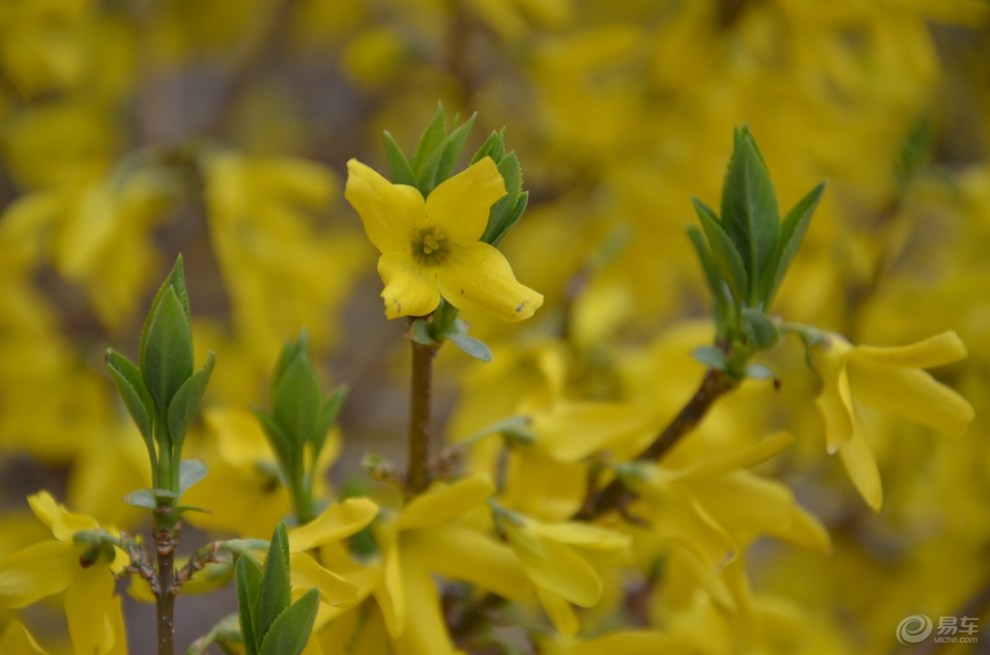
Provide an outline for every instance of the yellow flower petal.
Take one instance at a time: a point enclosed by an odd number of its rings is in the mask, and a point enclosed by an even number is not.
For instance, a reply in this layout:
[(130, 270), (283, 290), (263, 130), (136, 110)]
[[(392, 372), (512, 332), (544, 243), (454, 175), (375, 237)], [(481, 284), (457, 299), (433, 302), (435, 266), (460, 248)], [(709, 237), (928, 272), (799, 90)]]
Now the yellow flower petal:
[(28, 497), (28, 502), (36, 516), (52, 529), (54, 536), (61, 541), (71, 542), (75, 533), (80, 531), (96, 529), (100, 526), (96, 520), (86, 515), (68, 512), (64, 506), (57, 503), (53, 497), (47, 492), (43, 491)]
[(580, 627), (577, 617), (571, 605), (557, 594), (546, 589), (538, 587), (537, 592), (541, 605), (554, 626), (562, 635), (569, 637), (576, 635)]
[(99, 646), (104, 641), (106, 625), (104, 618), (113, 596), (114, 584), (113, 577), (105, 567), (95, 565), (85, 569), (81, 569), (67, 589), (65, 600), (65, 609), (70, 638), (75, 653), (99, 653)]
[(609, 529), (583, 523), (574, 522), (554, 523), (544, 523), (532, 520), (528, 525), (531, 531), (559, 542), (592, 550), (615, 551), (621, 551), (629, 548), (631, 544), (631, 538), (627, 535), (619, 533)]
[(448, 524), (439, 527), (411, 532), (403, 537), (403, 546), (408, 557), (421, 563), (430, 571), (455, 580), (463, 580), (508, 599), (518, 601), (530, 598), (533, 594), (533, 587), (523, 572), (518, 559), (510, 548), (467, 526), (455, 524)]
[(11, 621), (0, 636), (0, 653), (22, 655), (47, 655), (24, 626), (19, 621)]
[(931, 375), (919, 369), (894, 367), (870, 362), (850, 360), (848, 367), (850, 380), (857, 398), (869, 406), (896, 414), (948, 435), (962, 435), (974, 418), (974, 411), (971, 405), (955, 391), (933, 379)]
[(403, 586), (400, 553), (397, 545), (392, 545), (386, 552), (384, 564), (384, 573), (381, 585), (373, 592), (383, 616), (387, 631), (394, 638), (402, 634), (406, 626), (407, 604)]
[(378, 513), (378, 506), (367, 498), (352, 498), (338, 503), (332, 503), (315, 518), (305, 525), (293, 528), (288, 533), (290, 551), (295, 552), (302, 552), (327, 543), (341, 540), (356, 533), (368, 525)]
[(763, 439), (752, 446), (722, 454), (717, 454), (694, 465), (682, 471), (675, 472), (673, 477), (680, 479), (700, 480), (720, 477), (743, 469), (747, 469), (769, 460), (794, 441), (793, 435), (781, 431)]
[(436, 585), (426, 569), (413, 559), (403, 555), (401, 570), (402, 585), (405, 593), (407, 613), (405, 628), (395, 643), (395, 655), (451, 655), (455, 652), (447, 630)]
[(32, 545), (13, 554), (0, 563), (0, 604), (6, 607), (16, 609), (30, 605), (42, 598), (62, 591), (67, 588), (80, 569), (78, 559), (82, 549), (71, 543), (49, 540)]
[(470, 244), (478, 241), (486, 228), (491, 206), (506, 193), (503, 179), (491, 157), (486, 157), (437, 186), (426, 199), (426, 225), (439, 227), (453, 244)]
[(358, 212), (368, 238), (382, 254), (410, 248), (414, 226), (421, 222), (426, 212), (425, 202), (419, 191), (411, 186), (393, 184), (371, 168), (352, 158), (347, 164), (348, 174), (345, 190), (345, 197)]
[(660, 653), (667, 655), (678, 655), (697, 652), (694, 646), (680, 638), (658, 632), (643, 630), (632, 630), (620, 632), (614, 632), (598, 638), (571, 645), (560, 650), (558, 655), (601, 655), (606, 653), (628, 655), (656, 655)]
[(891, 366), (918, 368), (930, 368), (954, 362), (965, 358), (968, 354), (965, 345), (954, 331), (947, 331), (907, 346), (895, 347), (858, 346), (849, 353), (850, 361), (858, 360)]
[(822, 414), (826, 428), (826, 441), (828, 452), (832, 454), (851, 438), (854, 427), (853, 406), (846, 365), (846, 354), (850, 347), (836, 336), (829, 345), (811, 349), (811, 354), (823, 384), (821, 393), (816, 400), (816, 405)]
[(405, 507), (395, 525), (397, 530), (407, 530), (441, 525), (479, 506), (495, 492), (495, 488), (486, 475), (476, 475), (462, 479), (450, 484), (443, 482), (436, 482), (424, 493), (411, 500)]
[(458, 309), (485, 313), (509, 322), (523, 320), (530, 317), (543, 304), (543, 296), (519, 283), (515, 278), (508, 262), (502, 253), (489, 244), (478, 242), (451, 248), (446, 261), (436, 269), (440, 293)]
[(387, 318), (392, 319), (408, 316), (424, 316), (435, 310), (441, 300), (437, 282), (437, 272), (440, 268), (428, 268), (416, 263), (408, 249), (401, 252), (397, 251), (381, 255), (378, 264), (378, 271), (385, 285), (381, 295), (384, 301)]
[(848, 474), (855, 487), (871, 509), (878, 512), (883, 502), (883, 494), (880, 476), (875, 458), (860, 430), (856, 429), (848, 442), (838, 450)]
[(597, 402), (567, 402), (558, 404), (552, 411), (536, 413), (532, 418), (531, 430), (537, 439), (539, 446), (561, 461), (575, 462), (598, 450), (606, 448), (612, 443), (627, 442), (641, 434), (654, 432), (651, 417), (642, 412), (633, 411), (628, 404)]
[(127, 649), (126, 630), (123, 617), (121, 597), (115, 595), (111, 599), (110, 603), (104, 615), (104, 635), (98, 651), (100, 655), (127, 655)]
[(601, 580), (593, 568), (568, 546), (534, 532), (528, 526), (519, 526), (506, 523), (505, 532), (513, 549), (521, 560), (524, 570), (537, 586), (552, 591), (568, 601), (583, 607), (590, 607), (597, 603), (601, 596), (603, 589)]
[(358, 600), (357, 587), (353, 584), (318, 564), (310, 555), (303, 553), (291, 553), (290, 558), (290, 566), (293, 590), (304, 591), (314, 587), (318, 589), (322, 601), (333, 606), (345, 606), (353, 604)]

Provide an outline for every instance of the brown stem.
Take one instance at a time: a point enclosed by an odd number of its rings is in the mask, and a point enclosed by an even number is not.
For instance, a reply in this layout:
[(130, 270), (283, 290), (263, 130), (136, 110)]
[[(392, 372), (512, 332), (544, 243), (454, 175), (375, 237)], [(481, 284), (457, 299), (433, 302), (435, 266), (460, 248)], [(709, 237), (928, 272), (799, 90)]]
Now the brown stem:
[(409, 427), (407, 487), (410, 493), (414, 495), (419, 494), (427, 488), (430, 482), (429, 462), (430, 456), (429, 431), (432, 388), (432, 363), (437, 350), (435, 346), (423, 345), (411, 340), (412, 352), (411, 398)]
[(158, 655), (173, 655), (174, 631), (174, 604), (176, 593), (174, 586), (175, 569), (174, 564), (174, 557), (178, 539), (179, 525), (175, 517), (175, 508), (167, 503), (159, 506), (153, 515), (155, 524), (152, 529), (155, 546), (157, 563), (156, 578), (157, 576), (156, 613)]
[[(635, 461), (657, 461), (678, 443), (681, 438), (696, 427), (717, 399), (735, 387), (736, 383), (724, 371), (709, 368), (695, 393), (666, 428), (657, 437), (653, 442), (636, 457)], [(574, 518), (578, 520), (590, 520), (611, 510), (621, 510), (635, 497), (634, 493), (626, 487), (620, 479), (616, 478), (601, 490), (590, 489), (584, 504)]]

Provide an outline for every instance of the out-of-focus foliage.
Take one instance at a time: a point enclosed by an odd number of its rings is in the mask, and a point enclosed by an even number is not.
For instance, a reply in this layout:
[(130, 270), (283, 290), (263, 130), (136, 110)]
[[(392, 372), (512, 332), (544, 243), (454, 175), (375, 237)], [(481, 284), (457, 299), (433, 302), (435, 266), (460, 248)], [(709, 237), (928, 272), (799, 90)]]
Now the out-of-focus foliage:
[[(521, 630), (493, 630), (485, 644), (457, 642), (464, 635), (444, 627), (439, 598), (469, 600), (482, 588), (514, 601), (517, 621), (550, 653), (650, 652), (887, 653), (897, 649), (895, 628), (906, 615), (975, 616), (990, 625), (988, 608), (965, 609), (990, 580), (990, 5), (982, 0), (367, 0), (1, 0), (0, 5), (0, 385), (0, 559), (52, 538), (31, 517), (24, 497), (47, 485), (70, 508), (100, 524), (134, 530), (142, 514), (118, 500), (151, 482), (140, 439), (102, 366), (107, 345), (135, 356), (144, 312), (175, 254), (184, 253), (198, 363), (217, 353), (203, 420), (193, 425), (185, 449), (211, 471), (188, 497), (213, 513), (186, 517), (209, 535), (265, 538), (292, 508), (273, 453), (248, 408), (269, 405), (270, 375), (283, 342), (305, 330), (321, 383), (346, 381), (353, 391), (313, 470), (331, 474), (312, 485), (317, 496), (371, 494), (383, 515), (349, 545), (319, 544), (324, 562), (359, 591), (355, 609), (320, 606), (313, 643), (329, 654), (346, 642), (358, 653), (422, 653), (426, 644), (473, 648), (500, 642), (519, 646)], [(684, 229), (696, 221), (690, 198), (718, 199), (736, 125), (755, 134), (782, 207), (790, 208), (824, 178), (829, 185), (770, 312), (841, 336), (853, 345), (900, 346), (954, 329), (970, 356), (930, 372), (976, 409), (968, 431), (954, 438), (861, 405), (854, 409), (882, 480), (884, 505), (873, 515), (826, 450), (826, 425), (814, 404), (822, 383), (793, 339), (764, 358), (784, 386), (748, 381), (657, 467), (635, 473), (643, 498), (632, 507), (653, 529), (609, 519), (604, 526), (561, 527), (578, 508), (598, 452), (620, 461), (636, 454), (687, 400), (704, 368), (688, 355), (712, 339), (705, 283)], [(343, 196), (347, 161), (354, 157), (385, 173), (384, 128), (408, 151), (441, 100), (450, 115), (478, 112), (468, 152), (501, 126), (523, 167), (530, 207), (501, 246), (519, 279), (546, 297), (542, 309), (520, 329), (464, 310), (473, 332), (492, 345), (493, 363), (469, 362), (452, 348), (438, 359), (438, 422), (452, 445), (507, 416), (525, 416), (525, 433), (481, 439), (465, 451), (467, 501), (456, 504), (443, 484), (407, 505), (361, 475), (357, 460), (366, 452), (400, 453), (406, 402), (391, 353), (402, 331), (382, 317), (373, 248)], [(70, 652), (65, 620), (6, 608), (0, 609), (0, 645), (33, 649), (20, 620), (49, 652)], [(183, 646), (211, 626), (179, 626)], [(548, 574), (532, 563), (548, 552), (560, 565)], [(493, 493), (502, 527), (481, 509)]]

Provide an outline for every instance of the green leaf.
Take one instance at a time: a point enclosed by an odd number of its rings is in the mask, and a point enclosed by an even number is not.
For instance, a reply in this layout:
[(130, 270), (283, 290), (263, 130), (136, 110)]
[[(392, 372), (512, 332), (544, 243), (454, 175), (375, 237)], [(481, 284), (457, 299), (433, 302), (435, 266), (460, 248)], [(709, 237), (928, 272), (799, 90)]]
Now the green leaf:
[(408, 160), (390, 133), (386, 130), (383, 134), (384, 146), (387, 160), (389, 165), (391, 176), (391, 181), (396, 184), (415, 185), (415, 179)]
[(765, 306), (769, 307), (770, 303), (777, 292), (796, 253), (799, 248), (815, 210), (825, 190), (826, 182), (823, 181), (802, 198), (787, 215), (781, 227), (781, 237), (772, 280), (765, 290)]
[(298, 341), (286, 340), (284, 343), (278, 359), (272, 373), (270, 393), (274, 397), (276, 388), (284, 373), (288, 366), (301, 354), (305, 355), (308, 351), (308, 335), (305, 330), (301, 330)]
[(203, 462), (197, 459), (190, 459), (188, 460), (182, 460), (180, 464), (179, 483), (179, 490), (178, 492), (180, 496), (192, 486), (203, 479), (207, 474), (207, 467)]
[(742, 310), (742, 327), (747, 339), (747, 344), (755, 350), (765, 350), (776, 344), (780, 338), (779, 328), (771, 318), (762, 312), (745, 306)]
[(492, 208), (497, 211), (498, 216), (494, 219), (490, 218), (489, 225), (495, 226), (489, 236), (484, 236), (481, 240), (492, 245), (497, 247), (515, 224), (519, 221), (528, 204), (529, 192), (524, 190), (519, 196), (515, 206), (503, 210), (498, 208), (502, 200), (498, 201)]
[(748, 276), (741, 257), (733, 242), (716, 219), (712, 210), (698, 199), (692, 198), (693, 203), (710, 247), (715, 262), (728, 285), (737, 304), (742, 304), (745, 300), (748, 287)]
[(708, 345), (698, 347), (692, 351), (691, 356), (697, 361), (712, 369), (724, 371), (728, 369), (728, 364), (725, 352), (716, 346)]
[(168, 289), (172, 289), (177, 295), (186, 315), (187, 319), (191, 320), (188, 298), (184, 277), (183, 256), (179, 254), (169, 274), (158, 289), (150, 307), (143, 327), (140, 341), (139, 352), (144, 352), (152, 317), (154, 316), (163, 297)]
[(288, 365), (281, 375), (272, 398), (272, 417), (288, 438), (293, 451), (301, 452), (305, 442), (315, 442), (315, 434), (318, 428), (319, 416), (322, 401), (319, 383), (305, 352), (300, 352)]
[(282, 466), (283, 472), (287, 477), (292, 473), (287, 469), (292, 465), (294, 448), (291, 439), (279, 426), (272, 417), (263, 410), (254, 407), (254, 412), (262, 426), (268, 438), (269, 442), (276, 454)]
[(421, 136), (410, 164), (414, 176), (418, 178), (425, 160), (444, 139), (446, 135), (446, 121), (444, 109), (442, 103), (438, 103), (437, 109), (431, 121)]
[[(522, 173), (518, 158), (514, 152), (510, 152), (498, 162), (498, 169), (503, 178), (507, 193), (494, 204), (491, 209), (488, 223), (480, 240), (493, 245), (497, 245), (521, 216), (528, 200), (528, 193), (522, 193)], [(523, 194), (526, 198), (522, 199)]]
[(208, 356), (205, 366), (188, 378), (177, 391), (173, 397), (168, 409), (167, 421), (173, 444), (173, 461), (181, 459), (182, 445), (189, 426), (198, 412), (215, 363), (215, 354), (211, 351)]
[(329, 396), (325, 399), (321, 408), (319, 427), (317, 431), (318, 438), (314, 446), (311, 457), (312, 463), (316, 462), (325, 442), (328, 433), (335, 422), (338, 416), (343, 403), (346, 398), (349, 391), (347, 385), (341, 384), (336, 387)]
[(472, 156), (470, 160), (470, 164), (476, 163), (487, 156), (490, 157), (497, 163), (501, 161), (505, 154), (504, 145), (504, 133), (505, 129), (504, 127), (497, 131), (493, 131), (482, 145)]
[(150, 490), (143, 489), (130, 492), (123, 497), (123, 502), (132, 506), (152, 510), (157, 509), (157, 500), (155, 496)]
[(436, 344), (438, 340), (434, 339), (431, 323), (423, 319), (415, 319), (411, 325), (410, 332), (411, 339), (416, 343), (428, 346)]
[(150, 319), (146, 340), (140, 356), (140, 366), (145, 384), (155, 404), (159, 416), (165, 417), (171, 399), (193, 372), (193, 349), (190, 323), (175, 289), (168, 287)]
[(256, 634), (262, 643), (266, 635), (276, 618), (289, 607), (291, 599), (290, 595), (291, 589), (288, 542), (286, 529), (284, 523), (279, 523), (273, 535), (264, 568), (264, 577), (256, 621), (256, 625), (259, 629)]
[(447, 339), (454, 343), (458, 348), (468, 355), (483, 362), (492, 362), (492, 354), (490, 349), (484, 342), (459, 331), (455, 331), (445, 335)]
[(240, 555), (235, 566), (235, 572), (241, 631), (244, 643), (246, 655), (258, 655), (260, 638), (257, 628), (258, 612), (258, 604), (261, 597), (263, 581), (263, 575), (260, 567), (249, 555)]
[(735, 244), (753, 286), (747, 290), (746, 297), (750, 304), (756, 304), (757, 283), (763, 278), (765, 269), (773, 266), (773, 256), (777, 247), (779, 228), (779, 211), (775, 194), (768, 169), (747, 126), (736, 130), (734, 148), (724, 182), (721, 209), (721, 222), (726, 232)]
[(468, 120), (450, 133), (424, 163), (419, 175), (420, 188), (426, 195), (439, 184), (451, 176), (454, 167), (462, 154), (465, 143), (476, 118), (477, 114), (473, 114)]
[(260, 655), (300, 655), (310, 637), (319, 605), (319, 591), (314, 587), (304, 594), (275, 620), (262, 641)]
[(106, 353), (106, 364), (109, 372), (122, 399), (144, 440), (151, 461), (152, 471), (157, 469), (157, 458), (155, 449), (153, 432), (155, 411), (154, 403), (143, 381), (140, 370), (129, 359), (109, 348)]
[(717, 327), (722, 335), (730, 316), (732, 300), (731, 295), (706, 243), (705, 239), (700, 229), (695, 226), (688, 226), (687, 232), (698, 256), (707, 284), (712, 295)]

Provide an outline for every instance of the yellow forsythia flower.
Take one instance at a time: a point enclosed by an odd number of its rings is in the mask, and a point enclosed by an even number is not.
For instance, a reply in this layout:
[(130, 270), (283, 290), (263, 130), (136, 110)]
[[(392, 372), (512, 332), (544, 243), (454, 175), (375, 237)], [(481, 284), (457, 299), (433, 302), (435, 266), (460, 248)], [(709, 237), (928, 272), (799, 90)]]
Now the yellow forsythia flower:
[(491, 205), (506, 193), (503, 180), (493, 160), (486, 158), (442, 183), (426, 198), (413, 186), (392, 184), (371, 168), (355, 160), (349, 161), (345, 196), (359, 213), (368, 237), (381, 253), (377, 268), (386, 288), (382, 292), (387, 318), (393, 319), (405, 316), (425, 316), (438, 307), (442, 296), (458, 309), (477, 311), (508, 321), (528, 319), (543, 303), (543, 296), (517, 282), (506, 258), (494, 246), (479, 241), (486, 227)]
[(853, 346), (839, 335), (829, 333), (828, 340), (811, 348), (811, 356), (824, 385), (816, 403), (825, 421), (827, 447), (830, 453), (838, 452), (853, 483), (871, 508), (879, 510), (883, 499), (880, 479), (875, 458), (866, 441), (857, 411), (857, 402), (904, 417), (946, 434), (962, 435), (974, 417), (973, 407), (958, 393), (938, 382), (922, 369), (948, 364), (966, 358), (967, 350), (955, 332), (945, 332), (913, 344), (897, 347)]

